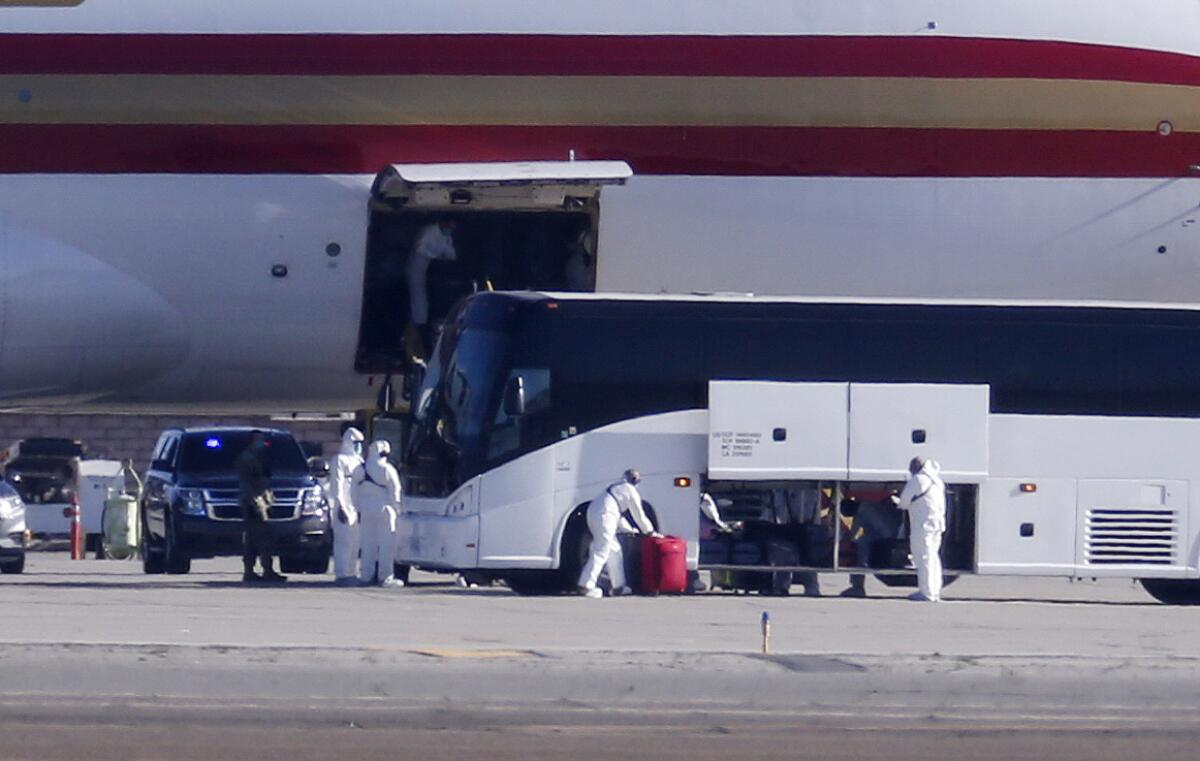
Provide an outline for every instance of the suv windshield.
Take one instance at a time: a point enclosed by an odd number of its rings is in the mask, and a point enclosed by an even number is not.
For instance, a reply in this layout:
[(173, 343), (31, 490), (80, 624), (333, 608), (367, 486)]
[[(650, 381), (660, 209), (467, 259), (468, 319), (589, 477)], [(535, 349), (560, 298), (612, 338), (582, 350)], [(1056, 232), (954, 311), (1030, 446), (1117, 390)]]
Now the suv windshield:
[[(214, 431), (205, 433), (188, 433), (182, 437), (179, 464), (179, 470), (190, 473), (234, 472), (236, 459), (249, 444), (253, 431)], [(278, 475), (290, 473), (303, 474), (308, 472), (307, 463), (300, 447), (294, 438), (285, 434), (265, 432), (266, 441), (266, 464), (272, 473)]]

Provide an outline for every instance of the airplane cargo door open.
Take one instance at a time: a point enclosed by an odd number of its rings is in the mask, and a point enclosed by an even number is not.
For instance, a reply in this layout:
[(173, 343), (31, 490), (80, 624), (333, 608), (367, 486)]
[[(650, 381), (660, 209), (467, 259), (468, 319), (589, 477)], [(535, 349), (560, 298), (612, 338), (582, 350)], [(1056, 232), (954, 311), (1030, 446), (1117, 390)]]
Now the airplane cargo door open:
[(623, 185), (633, 174), (627, 163), (618, 161), (554, 162), (388, 165), (376, 178), (371, 193), (364, 299), (356, 368), (361, 373), (404, 372), (413, 358), (427, 356), (441, 324), (459, 298), (480, 290), (541, 290), (594, 292), (599, 247), (600, 194), (605, 185)]

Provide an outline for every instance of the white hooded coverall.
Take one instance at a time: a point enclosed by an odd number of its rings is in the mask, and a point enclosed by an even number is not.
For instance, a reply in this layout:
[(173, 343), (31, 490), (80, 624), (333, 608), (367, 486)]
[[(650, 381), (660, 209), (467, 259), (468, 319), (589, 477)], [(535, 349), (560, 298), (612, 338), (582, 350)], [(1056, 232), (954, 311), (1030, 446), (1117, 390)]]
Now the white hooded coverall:
[(455, 260), (457, 256), (451, 233), (435, 223), (427, 226), (421, 231), (408, 259), (406, 267), (406, 277), (409, 291), (411, 323), (418, 325), (428, 324), (429, 312), (429, 304), (427, 288), (427, 276), (430, 263), (435, 260)]
[(911, 475), (899, 497), (898, 507), (909, 512), (911, 528), (910, 537), (910, 552), (917, 571), (919, 592), (930, 601), (940, 600), (943, 577), (940, 553), (941, 540), (946, 527), (945, 485), (939, 475), (940, 467), (936, 461), (926, 460), (922, 468), (915, 474)]
[(587, 512), (587, 523), (592, 535), (590, 556), (582, 571), (579, 586), (587, 590), (595, 589), (601, 572), (606, 566), (613, 590), (617, 590), (626, 586), (623, 555), (617, 536), (618, 529), (633, 530), (622, 517), (623, 512), (629, 512), (642, 534), (654, 534), (654, 528), (644, 511), (640, 495), (633, 485), (622, 479), (610, 485), (590, 503)]
[[(357, 577), (357, 559), (359, 548), (360, 523), (358, 513), (354, 505), (352, 490), (352, 477), (355, 470), (364, 464), (361, 454), (363, 435), (358, 429), (351, 427), (346, 430), (343, 436), (341, 448), (331, 464), (329, 496), (333, 537), (334, 574), (337, 579), (347, 579)], [(347, 520), (343, 524), (340, 515)]]
[(721, 518), (718, 507), (712, 497), (706, 492), (702, 492), (700, 496), (700, 510), (703, 516), (709, 520), (720, 530), (725, 531), (729, 530), (729, 526)]
[(360, 580), (368, 584), (376, 577), (382, 585), (393, 581), (396, 549), (396, 523), (401, 500), (401, 484), (396, 469), (385, 459), (390, 452), (389, 442), (379, 440), (371, 444), (365, 463), (354, 471), (352, 495), (361, 521), (361, 559)]

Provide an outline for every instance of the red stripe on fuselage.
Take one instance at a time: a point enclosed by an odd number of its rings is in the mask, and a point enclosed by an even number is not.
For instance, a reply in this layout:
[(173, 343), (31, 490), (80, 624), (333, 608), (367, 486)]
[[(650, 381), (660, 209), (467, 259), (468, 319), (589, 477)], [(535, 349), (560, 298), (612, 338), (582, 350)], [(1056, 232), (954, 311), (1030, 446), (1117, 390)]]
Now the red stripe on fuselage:
[(1190, 55), (1090, 44), (1051, 41), (948, 37), (828, 36), (647, 36), (282, 34), (278, 35), (114, 34), (0, 34), (0, 74), (119, 74), (389, 75), (394, 74), (464, 75), (765, 76), (1000, 77), (1105, 80), (1200, 85), (1200, 58)]
[(1165, 138), (1152, 133), (1093, 131), (738, 127), (726, 128), (612, 127), (304, 126), (0, 125), (0, 173), (374, 173), (388, 163), (562, 160), (573, 150), (578, 159), (625, 159), (641, 174), (697, 175), (893, 177), (1181, 177), (1200, 156), (1200, 133), (1179, 133)]

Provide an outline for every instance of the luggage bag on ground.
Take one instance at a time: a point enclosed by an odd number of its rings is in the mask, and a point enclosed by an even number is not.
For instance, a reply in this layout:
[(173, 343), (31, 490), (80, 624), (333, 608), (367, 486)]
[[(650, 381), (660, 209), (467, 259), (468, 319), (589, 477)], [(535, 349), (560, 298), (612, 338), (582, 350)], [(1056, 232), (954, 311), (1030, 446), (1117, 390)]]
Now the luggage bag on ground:
[(688, 585), (686, 553), (687, 549), (686, 540), (678, 537), (658, 537), (642, 536), (641, 557), (642, 561), (641, 584), (643, 594), (680, 594), (686, 592)]
[(621, 546), (626, 579), (626, 583), (635, 594), (643, 594), (642, 567), (642, 538), (641, 534), (618, 533), (618, 541)]

